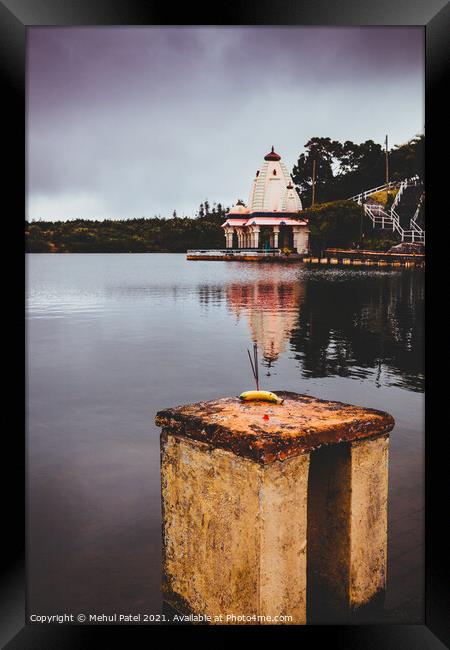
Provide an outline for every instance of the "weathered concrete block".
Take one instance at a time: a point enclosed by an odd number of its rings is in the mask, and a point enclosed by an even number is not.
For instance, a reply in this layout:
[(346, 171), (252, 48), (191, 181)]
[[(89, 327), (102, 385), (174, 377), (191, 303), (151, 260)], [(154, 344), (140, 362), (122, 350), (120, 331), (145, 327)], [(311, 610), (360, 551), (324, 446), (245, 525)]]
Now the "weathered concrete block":
[(164, 596), (177, 609), (208, 615), (265, 616), (292, 615), (297, 623), (305, 623), (306, 599), (306, 551), (307, 485), (309, 456), (305, 455), (269, 465), (263, 465), (221, 449), (164, 432), (162, 436), (162, 469)]
[[(163, 589), (166, 600), (178, 610), (212, 616), (223, 615), (223, 624), (240, 622), (226, 619), (229, 615), (265, 617), (290, 616), (295, 624), (306, 622), (308, 516), (311, 520), (308, 492), (310, 454), (327, 445), (351, 449), (353, 464), (337, 463), (335, 474), (347, 477), (341, 489), (345, 504), (350, 491), (354, 494), (351, 507), (336, 502), (337, 521), (342, 524), (331, 523), (337, 535), (341, 526), (345, 532), (360, 519), (361, 538), (364, 533), (363, 506), (376, 490), (376, 480), (372, 480), (372, 488), (359, 484), (356, 474), (370, 475), (372, 465), (365, 448), (358, 447), (359, 441), (371, 441), (373, 436), (387, 433), (393, 426), (393, 418), (382, 412), (290, 393), (277, 392), (286, 399), (283, 405), (241, 402), (236, 397), (188, 405), (158, 412), (155, 422), (163, 428), (161, 439), (161, 461), (163, 524)], [(359, 537), (355, 531), (352, 537), (347, 534), (348, 550), (355, 568), (347, 573), (352, 576), (352, 597), (355, 602), (364, 597), (367, 586), (366, 570), (359, 554)], [(330, 567), (331, 583), (338, 581), (345, 564), (343, 559), (337, 574)], [(327, 553), (317, 557), (317, 563), (326, 567)], [(331, 528), (327, 540), (333, 538)]]

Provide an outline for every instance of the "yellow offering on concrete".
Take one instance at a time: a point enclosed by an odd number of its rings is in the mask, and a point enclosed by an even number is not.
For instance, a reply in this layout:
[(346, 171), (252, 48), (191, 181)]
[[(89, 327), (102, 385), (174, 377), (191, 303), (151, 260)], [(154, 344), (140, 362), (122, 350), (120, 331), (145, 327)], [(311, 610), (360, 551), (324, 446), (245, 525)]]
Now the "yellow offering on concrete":
[(242, 393), (239, 397), (242, 401), (248, 401), (246, 402), (255, 401), (263, 401), (273, 403), (282, 404), (284, 400), (276, 395), (275, 393), (268, 391), (252, 390), (254, 391), (246, 391)]

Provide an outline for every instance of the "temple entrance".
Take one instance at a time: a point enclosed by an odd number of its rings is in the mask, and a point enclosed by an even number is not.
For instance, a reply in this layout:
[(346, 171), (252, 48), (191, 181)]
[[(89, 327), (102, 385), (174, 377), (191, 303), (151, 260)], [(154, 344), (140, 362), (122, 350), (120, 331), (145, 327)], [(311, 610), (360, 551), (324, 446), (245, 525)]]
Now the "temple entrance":
[(293, 232), (292, 227), (282, 225), (280, 226), (279, 241), (279, 249), (288, 248), (293, 250)]
[(259, 242), (259, 248), (263, 249), (267, 249), (272, 248), (271, 241), (272, 236), (273, 232), (273, 227), (269, 226), (262, 226), (260, 231)]

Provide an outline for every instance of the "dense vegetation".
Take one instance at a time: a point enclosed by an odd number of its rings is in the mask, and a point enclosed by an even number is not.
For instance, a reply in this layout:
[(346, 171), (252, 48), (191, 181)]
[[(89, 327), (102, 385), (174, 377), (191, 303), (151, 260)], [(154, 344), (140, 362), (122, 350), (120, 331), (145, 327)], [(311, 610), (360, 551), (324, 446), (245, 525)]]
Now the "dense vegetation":
[(327, 247), (353, 247), (357, 246), (372, 250), (386, 250), (396, 243), (398, 243), (391, 233), (386, 234), (386, 231), (374, 230), (370, 222), (364, 215), (363, 208), (355, 202), (345, 200), (318, 204), (312, 208), (305, 209), (301, 214), (309, 219), (310, 235), (310, 244), (313, 252), (318, 253)]
[(224, 214), (229, 208), (223, 209), (220, 205), (206, 212), (202, 203), (195, 218), (173, 216), (169, 220), (157, 217), (123, 220), (113, 220), (95, 221), (82, 219), (62, 222), (51, 222), (39, 221), (26, 224), (26, 251), (31, 252), (55, 252), (92, 253), (97, 252), (122, 253), (184, 252), (190, 248), (220, 248), (224, 246), (223, 230), (220, 226), (224, 220)]
[[(350, 141), (343, 143), (326, 138), (313, 137), (305, 145), (306, 152), (301, 154), (292, 172), (293, 178), (302, 199), (304, 207), (311, 206), (313, 165), (315, 161), (316, 169), (316, 202), (324, 202), (347, 198), (363, 191), (385, 183), (385, 152), (382, 146), (370, 140), (360, 144), (356, 144)], [(405, 144), (391, 149), (388, 156), (389, 170), (389, 180), (398, 181), (417, 175), (422, 178), (424, 174), (424, 157), (425, 137), (421, 135), (413, 138)]]
[[(357, 244), (366, 248), (385, 249), (397, 242), (393, 237), (372, 229), (360, 206), (344, 199), (363, 190), (383, 184), (385, 171), (385, 157), (382, 147), (370, 140), (358, 145), (349, 141), (342, 143), (326, 138), (314, 138), (309, 140), (291, 173), (305, 208), (302, 214), (310, 219), (312, 247), (317, 250), (330, 246), (350, 246)], [(99, 221), (84, 219), (51, 222), (39, 220), (26, 223), (26, 251), (31, 252), (57, 252), (82, 253), (109, 252), (113, 253), (184, 252), (190, 248), (222, 248), (224, 244), (223, 230), (220, 226), (228, 209), (219, 203), (211, 205), (206, 201), (201, 204), (194, 217), (177, 217), (175, 210), (171, 218), (158, 217)], [(389, 176), (392, 181), (416, 175), (423, 176), (424, 136), (417, 136), (404, 145), (389, 151)], [(311, 209), (312, 168), (314, 160), (316, 168), (316, 205)], [(377, 198), (383, 202), (383, 194)]]

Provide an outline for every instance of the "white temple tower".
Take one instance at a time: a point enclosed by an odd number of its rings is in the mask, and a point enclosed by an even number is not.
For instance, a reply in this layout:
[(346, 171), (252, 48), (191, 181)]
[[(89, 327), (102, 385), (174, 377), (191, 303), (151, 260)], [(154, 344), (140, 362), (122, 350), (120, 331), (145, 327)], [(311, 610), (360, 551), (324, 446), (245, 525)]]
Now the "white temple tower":
[(271, 152), (264, 157), (264, 162), (260, 170), (257, 171), (256, 176), (253, 182), (248, 205), (250, 212), (273, 212), (280, 211), (297, 213), (302, 210), (302, 206), (300, 198), (294, 188), (291, 177), (285, 165), (281, 160), (281, 156), (274, 152), (273, 146)]

